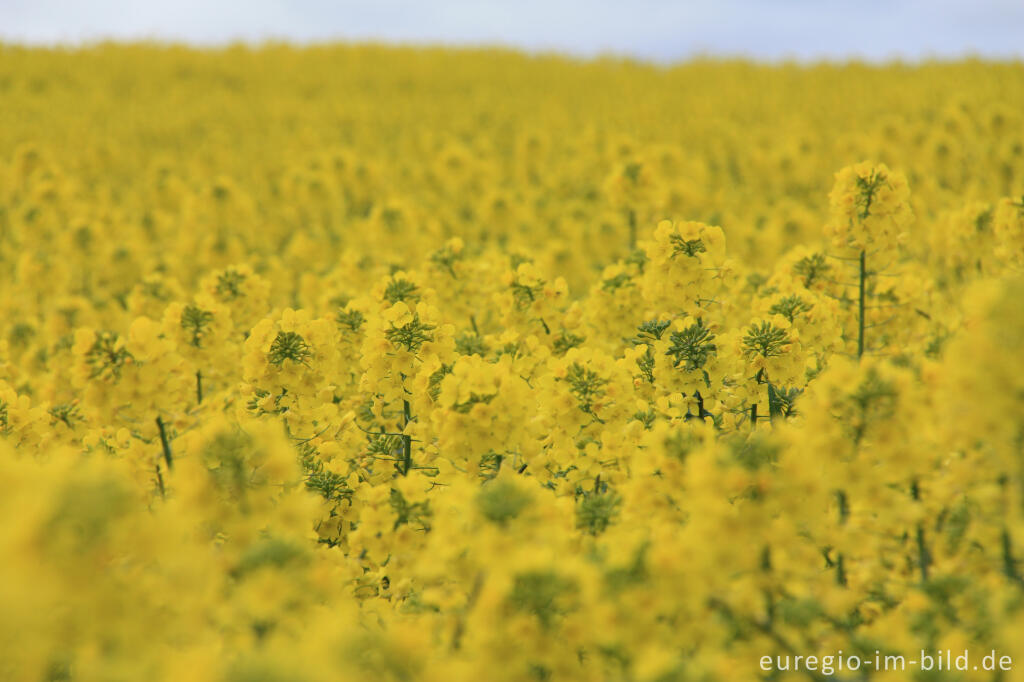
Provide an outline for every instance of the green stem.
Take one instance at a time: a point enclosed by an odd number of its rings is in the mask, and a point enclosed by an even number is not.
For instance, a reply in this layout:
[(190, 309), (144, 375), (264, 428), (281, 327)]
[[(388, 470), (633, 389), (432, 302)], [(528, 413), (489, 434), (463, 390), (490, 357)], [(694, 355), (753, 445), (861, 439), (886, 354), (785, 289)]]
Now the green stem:
[(865, 347), (865, 318), (866, 296), (866, 280), (867, 276), (866, 267), (866, 251), (862, 250), (859, 257), (859, 293), (858, 316), (858, 360), (863, 356)]
[(161, 498), (165, 498), (165, 488), (162, 474), (159, 462), (157, 462), (155, 469), (156, 474), (156, 478)]
[[(927, 545), (924, 527), (922, 523), (919, 522), (916, 527), (916, 539), (918, 555), (918, 561), (922, 582), (927, 582), (929, 575), (928, 569), (931, 563), (931, 557)], [(916, 502), (920, 502), (921, 494), (919, 482), (915, 479), (911, 481), (911, 497)]]
[[(839, 517), (839, 526), (845, 525), (849, 516), (849, 511), (848, 498), (845, 490), (839, 490), (837, 494)], [(837, 556), (836, 566), (837, 570), (836, 579), (839, 586), (847, 587), (847, 580), (844, 555), (840, 552)]]
[(168, 471), (173, 470), (173, 463), (171, 450), (164, 423), (161, 417), (159, 415), (156, 419), (156, 423), (158, 427), (162, 447), (163, 455)]
[(928, 571), (931, 561), (927, 547), (924, 529), (922, 523), (917, 523), (916, 535), (919, 564), (922, 582), (927, 582), (929, 575)]
[(201, 372), (197, 370), (196, 373), (196, 392), (197, 404), (201, 404), (203, 399), (202, 378)]
[(1013, 554), (1012, 541), (1008, 529), (1004, 527), (1001, 534), (1001, 543), (1003, 566), (1003, 572), (1006, 577), (1012, 581), (1019, 584), (1024, 585), (1024, 580), (1018, 571), (1017, 562)]
[(636, 214), (633, 209), (628, 209), (628, 216), (629, 238), (629, 246), (631, 251), (635, 248), (636, 244), (637, 230), (637, 223)]
[[(766, 587), (762, 590), (765, 601), (765, 621), (768, 628), (772, 627), (775, 621), (775, 601), (771, 588)], [(760, 561), (760, 568), (763, 573), (768, 574), (772, 573), (772, 565), (771, 546), (767, 543), (762, 549)]]
[(769, 381), (768, 384), (769, 420), (773, 425), (777, 417), (783, 416), (783, 410), (778, 391)]
[[(411, 435), (404, 433), (402, 437), (403, 439), (403, 475), (407, 476), (412, 467), (412, 442)], [(411, 407), (408, 400), (403, 400), (404, 431), (407, 431), (411, 418)]]

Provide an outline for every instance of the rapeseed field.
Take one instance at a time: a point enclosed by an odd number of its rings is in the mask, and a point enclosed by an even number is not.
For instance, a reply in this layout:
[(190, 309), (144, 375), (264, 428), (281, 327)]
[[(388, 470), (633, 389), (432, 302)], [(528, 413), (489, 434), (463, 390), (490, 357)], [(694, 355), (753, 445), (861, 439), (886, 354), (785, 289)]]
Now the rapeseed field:
[[(1024, 680), (1024, 64), (986, 62), (778, 65), (706, 60), (666, 68), (613, 59), (582, 61), (501, 51), (356, 46), (191, 48), (108, 44), (76, 49), (0, 46), (0, 673), (2, 681), (460, 682), (862, 679)], [(966, 670), (876, 670), (842, 663), (939, 651), (972, 652)], [(799, 654), (823, 659), (798, 671), (778, 661)], [(981, 665), (989, 651), (1013, 660), (1010, 669)]]

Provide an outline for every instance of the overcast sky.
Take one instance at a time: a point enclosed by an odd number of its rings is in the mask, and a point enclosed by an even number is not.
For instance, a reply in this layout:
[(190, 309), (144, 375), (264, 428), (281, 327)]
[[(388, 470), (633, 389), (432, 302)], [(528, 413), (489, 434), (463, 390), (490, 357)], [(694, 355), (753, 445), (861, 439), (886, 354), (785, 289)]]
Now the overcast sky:
[(294, 42), (341, 40), (461, 44), (498, 44), (534, 50), (552, 50), (587, 56), (608, 52), (661, 61), (681, 59), (694, 54), (743, 55), (761, 58), (893, 58), (954, 57), (967, 54), (1024, 58), (1024, 0), (534, 0), (0, 0), (0, 42), (73, 43), (109, 38), (124, 40), (154, 39), (205, 44), (282, 39)]

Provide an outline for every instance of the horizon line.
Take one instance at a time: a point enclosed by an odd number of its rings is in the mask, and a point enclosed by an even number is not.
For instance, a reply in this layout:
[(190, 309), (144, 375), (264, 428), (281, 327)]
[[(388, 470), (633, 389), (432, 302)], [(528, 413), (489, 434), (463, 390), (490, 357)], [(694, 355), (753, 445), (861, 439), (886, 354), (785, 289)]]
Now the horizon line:
[(206, 40), (199, 40), (157, 35), (147, 36), (94, 36), (78, 38), (34, 39), (0, 34), (0, 49), (15, 48), (29, 50), (77, 52), (106, 46), (181, 49), (211, 53), (243, 48), (253, 51), (286, 46), (296, 50), (330, 48), (371, 48), (396, 51), (499, 52), (519, 55), (530, 58), (553, 58), (582, 63), (609, 61), (625, 62), (654, 67), (667, 68), (701, 62), (739, 62), (768, 65), (835, 65), (910, 66), (980, 62), (1009, 65), (1024, 64), (1024, 51), (986, 53), (975, 48), (949, 53), (926, 51), (914, 55), (896, 52), (885, 55), (872, 55), (856, 52), (838, 55), (823, 52), (815, 54), (781, 53), (773, 55), (757, 54), (754, 50), (742, 51), (719, 50), (705, 47), (695, 47), (672, 56), (658, 57), (612, 48), (600, 48), (584, 50), (542, 45), (531, 46), (499, 41), (445, 40), (401, 40), (369, 38), (327, 38), (305, 39), (268, 35), (257, 38), (241, 36)]

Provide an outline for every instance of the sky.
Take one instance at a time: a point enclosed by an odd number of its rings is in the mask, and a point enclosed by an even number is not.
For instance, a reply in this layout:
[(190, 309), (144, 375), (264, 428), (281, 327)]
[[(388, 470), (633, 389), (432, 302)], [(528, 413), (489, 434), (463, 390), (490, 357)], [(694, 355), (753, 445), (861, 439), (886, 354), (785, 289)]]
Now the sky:
[(104, 40), (155, 40), (206, 45), (281, 40), (297, 43), (336, 41), (508, 46), (533, 51), (552, 51), (587, 57), (610, 54), (668, 63), (696, 55), (743, 56), (766, 60), (927, 59), (976, 55), (993, 58), (1024, 58), (1024, 0), (488, 0), (0, 0), (0, 42), (43, 44), (74, 44)]

